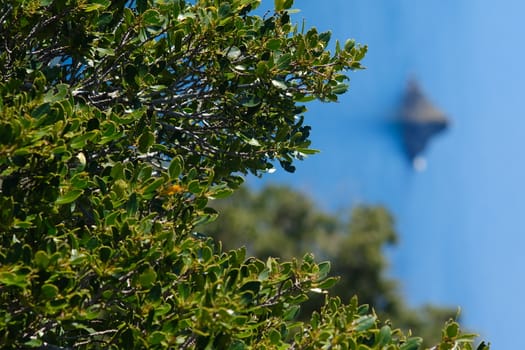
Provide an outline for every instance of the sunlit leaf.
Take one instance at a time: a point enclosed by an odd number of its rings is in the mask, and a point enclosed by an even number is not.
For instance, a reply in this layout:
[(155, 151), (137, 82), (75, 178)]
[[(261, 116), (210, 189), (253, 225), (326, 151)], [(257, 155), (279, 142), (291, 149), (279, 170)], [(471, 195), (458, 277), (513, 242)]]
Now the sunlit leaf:
[(241, 50), (237, 47), (233, 46), (235, 47), (231, 47), (226, 50), (226, 54), (229, 60), (234, 61), (238, 59), (241, 55), (242, 54)]
[(284, 82), (277, 80), (273, 80), (271, 81), (272, 85), (273, 85), (279, 89), (286, 90), (288, 88), (286, 84)]
[(75, 189), (68, 192), (63, 195), (59, 196), (55, 203), (59, 205), (68, 204), (74, 201), (82, 195), (83, 191), (80, 189)]

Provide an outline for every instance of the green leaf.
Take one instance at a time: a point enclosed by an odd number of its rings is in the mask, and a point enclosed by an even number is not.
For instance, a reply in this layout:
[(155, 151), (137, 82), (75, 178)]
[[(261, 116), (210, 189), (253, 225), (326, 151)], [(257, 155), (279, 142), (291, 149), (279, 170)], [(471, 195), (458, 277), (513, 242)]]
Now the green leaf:
[(43, 345), (43, 341), (39, 339), (32, 339), (24, 343), (24, 345), (30, 348), (34, 348), (41, 347)]
[(182, 47), (182, 42), (185, 34), (183, 30), (179, 30), (175, 32), (172, 37), (172, 43), (175, 54), (176, 53), (180, 52)]
[(157, 274), (153, 268), (149, 267), (146, 270), (139, 275), (139, 284), (144, 288), (151, 288), (154, 284), (157, 278)]
[(368, 304), (362, 304), (364, 305), (359, 305), (357, 309), (357, 314), (359, 315), (366, 316), (369, 312), (370, 308)]
[(95, 51), (99, 53), (101, 57), (108, 56), (114, 56), (115, 54), (114, 50), (110, 48), (106, 48), (98, 47), (94, 49), (96, 50)]
[(58, 198), (55, 202), (56, 204), (61, 205), (70, 203), (76, 200), (83, 192), (83, 190), (79, 189), (75, 189), (70, 191), (59, 197)]
[(248, 140), (247, 141), (248, 144), (253, 146), (260, 147), (261, 145), (256, 139), (252, 138)]
[(277, 69), (282, 70), (284, 70), (288, 69), (291, 63), (292, 57), (292, 55), (287, 53), (288, 54), (281, 55), (277, 61), (276, 64)]
[(221, 4), (218, 12), (220, 17), (222, 18), (227, 17), (231, 14), (231, 7), (229, 3), (226, 2)]
[(244, 107), (255, 107), (261, 104), (261, 99), (256, 96), (250, 96), (242, 99), (241, 102)]
[(93, 0), (88, 3), (81, 6), (83, 7), (85, 12), (90, 12), (98, 10), (102, 10), (108, 7), (112, 3), (108, 0)]
[(366, 316), (362, 316), (353, 322), (354, 327), (355, 331), (360, 332), (367, 330), (374, 326), (376, 319), (376, 317), (372, 315), (364, 315)]
[(210, 247), (206, 246), (203, 246), (199, 251), (198, 253), (198, 257), (204, 262), (205, 262), (209, 261), (212, 257), (213, 256), (213, 252)]
[(277, 87), (278, 89), (285, 90), (288, 88), (286, 84), (284, 82), (277, 80), (272, 80), (271, 82), (273, 86)]
[(158, 26), (162, 24), (161, 19), (162, 18), (160, 14), (157, 10), (153, 9), (149, 9), (143, 13), (142, 16), (143, 23), (149, 26)]
[(459, 325), (455, 322), (450, 322), (446, 327), (446, 333), (447, 337), (452, 339), (458, 336), (459, 332)]
[(255, 294), (258, 293), (261, 286), (261, 282), (257, 280), (253, 280), (255, 281), (250, 281), (246, 282), (241, 286), (240, 290), (241, 292), (246, 291), (251, 291)]
[(392, 339), (392, 332), (391, 328), (387, 325), (386, 325), (381, 328), (381, 329), (378, 334), (377, 332), (376, 342), (377, 346), (381, 348), (386, 345), (390, 344)]
[(198, 194), (199, 194), (204, 190), (204, 186), (202, 186), (199, 181), (200, 180), (192, 180), (188, 185), (188, 189), (191, 193)]
[(0, 284), (6, 285), (9, 286), (16, 286), (21, 288), (25, 288), (28, 285), (30, 281), (27, 280), (27, 276), (23, 274), (17, 274), (10, 272), (0, 272)]
[(213, 191), (208, 194), (208, 197), (211, 199), (220, 199), (228, 197), (233, 194), (233, 190), (229, 189), (220, 189), (222, 190)]
[(348, 84), (343, 83), (339, 83), (331, 89), (332, 93), (337, 94), (342, 94), (346, 92), (348, 90), (349, 86)]
[(329, 42), (331, 37), (331, 33), (332, 32), (328, 31), (319, 34), (319, 40), (323, 42), (325, 47)]
[(327, 278), (317, 284), (317, 287), (322, 289), (324, 290), (332, 288), (333, 286), (337, 284), (340, 278), (338, 277), (330, 277), (328, 278)]
[(280, 49), (281, 45), (281, 40), (276, 38), (272, 38), (274, 39), (270, 39), (266, 44), (266, 48), (273, 51)]
[(328, 261), (323, 262), (319, 263), (319, 269), (318, 278), (321, 279), (325, 278), (328, 274), (331, 268), (331, 263)]
[(300, 310), (300, 306), (298, 305), (292, 305), (285, 311), (283, 315), (283, 319), (286, 321), (290, 321), (295, 319), (298, 314)]
[(181, 157), (174, 157), (171, 161), (169, 166), (168, 169), (168, 173), (171, 181), (172, 180), (178, 179), (181, 173), (183, 165), (182, 166), (183, 162)]
[(263, 61), (259, 61), (257, 64), (256, 68), (256, 72), (258, 76), (264, 76), (269, 72), (269, 68), (267, 62)]
[(158, 345), (162, 342), (166, 340), (166, 334), (162, 332), (156, 331), (154, 331), (149, 337), (149, 343), (152, 345)]
[(312, 101), (316, 99), (316, 97), (312, 95), (301, 96), (300, 94), (300, 97), (296, 97), (295, 100), (297, 102), (302, 102), (304, 103)]
[(271, 329), (269, 333), (269, 337), (271, 342), (273, 345), (277, 345), (280, 344), (281, 339), (281, 335), (277, 330), (273, 329)]
[(280, 11), (289, 9), (293, 4), (293, 0), (274, 0), (274, 4), (275, 8), (276, 11)]
[(55, 93), (54, 89), (48, 91), (44, 96), (44, 102), (57, 102), (62, 100), (66, 98), (69, 89), (69, 85), (65, 84), (56, 84), (55, 89), (59, 91), (55, 94)]
[(266, 268), (258, 275), (258, 279), (259, 281), (263, 281), (267, 280), (270, 275), (270, 270), (267, 268)]
[(71, 249), (71, 253), (70, 258), (69, 260), (72, 265), (79, 265), (83, 264), (86, 259), (86, 255), (82, 253), (79, 253), (77, 249)]
[(144, 153), (148, 153), (149, 149), (153, 144), (155, 140), (154, 134), (149, 131), (145, 131), (147, 132), (143, 132), (138, 141), (138, 148), (139, 152)]
[(356, 43), (355, 40), (351, 39), (347, 39), (345, 43), (344, 48), (345, 51), (349, 52), (354, 48)]
[(247, 347), (245, 343), (239, 340), (234, 340), (230, 346), (229, 346), (228, 350), (243, 350), (247, 349)]
[(179, 283), (177, 286), (177, 292), (178, 290), (177, 296), (184, 300), (190, 297), (190, 295), (191, 291), (189, 286), (185, 283)]
[(146, 194), (153, 192), (163, 184), (164, 184), (165, 180), (162, 178), (158, 178), (146, 187), (144, 188), (143, 193)]
[(298, 148), (297, 151), (305, 155), (311, 155), (319, 153), (320, 151), (316, 149), (302, 148)]
[(399, 347), (399, 350), (418, 350), (420, 347), (422, 343), (423, 339), (419, 337), (414, 337), (410, 338), (403, 344)]
[(39, 106), (31, 112), (31, 116), (36, 119), (40, 118), (48, 113), (51, 109), (51, 108), (50, 104), (46, 102), (47, 103), (44, 103)]
[(72, 148), (77, 149), (84, 148), (87, 144), (87, 143), (95, 138), (97, 134), (95, 131), (91, 131), (84, 134), (74, 137), (70, 142), (71, 149)]
[(204, 209), (208, 203), (208, 199), (214, 199), (208, 195), (210, 194), (207, 194), (207, 197), (201, 197), (195, 198), (194, 204), (196, 209)]
[(218, 216), (218, 213), (212, 208), (204, 208), (203, 212), (198, 216), (197, 220), (195, 220), (194, 225), (202, 225), (215, 221)]
[(31, 220), (25, 220), (23, 221), (17, 218), (15, 218), (13, 225), (14, 228), (22, 228), (26, 229), (29, 228), (34, 227), (34, 226)]
[(46, 252), (40, 250), (36, 252), (34, 256), (34, 260), (35, 264), (41, 268), (45, 268), (44, 269), (48, 266), (49, 262), (49, 257)]
[(52, 284), (44, 284), (41, 288), (41, 292), (44, 297), (50, 299), (54, 298), (58, 295), (59, 291), (58, 287)]
[(105, 246), (101, 246), (99, 250), (99, 256), (102, 262), (106, 262), (109, 260), (113, 253), (113, 250), (109, 247)]
[(126, 210), (129, 216), (134, 216), (138, 210), (139, 205), (138, 200), (136, 193), (132, 193), (128, 200), (127, 204), (126, 205)]
[(117, 162), (116, 164), (115, 162), (111, 168), (110, 175), (114, 180), (125, 179), (124, 171), (124, 167), (122, 163), (121, 162)]

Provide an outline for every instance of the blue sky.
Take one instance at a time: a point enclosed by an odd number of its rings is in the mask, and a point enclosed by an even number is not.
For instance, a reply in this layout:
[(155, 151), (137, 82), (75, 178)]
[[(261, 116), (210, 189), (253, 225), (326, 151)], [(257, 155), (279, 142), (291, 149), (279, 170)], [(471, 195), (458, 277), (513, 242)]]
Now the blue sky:
[[(296, 173), (290, 176), (281, 172), (267, 176), (267, 180), (288, 183), (309, 193), (325, 207), (335, 210), (361, 203), (384, 204), (395, 214), (401, 239), (400, 247), (392, 254), (392, 273), (402, 279), (404, 293), (413, 305), (429, 302), (461, 307), (464, 324), (490, 340), (494, 349), (510, 349), (519, 347), (520, 322), (525, 310), (521, 295), (525, 294), (524, 214), (525, 204), (524, 110), (525, 50), (522, 37), (525, 33), (525, 2), (518, 0), (503, 0), (496, 3), (483, 0), (332, 0), (328, 2), (296, 1), (294, 7), (301, 10), (294, 18), (322, 30), (332, 29), (334, 39), (354, 38), (359, 42), (369, 44), (369, 53), (364, 62), (368, 70), (352, 73), (351, 89), (338, 104), (315, 104), (310, 106), (306, 119), (313, 127), (314, 147), (323, 151), (299, 165)], [(428, 169), (422, 173), (413, 172), (402, 152), (400, 139), (393, 126), (392, 120), (398, 111), (407, 80), (416, 77), (431, 101), (447, 114), (453, 122), (450, 130), (435, 139), (427, 151)]]

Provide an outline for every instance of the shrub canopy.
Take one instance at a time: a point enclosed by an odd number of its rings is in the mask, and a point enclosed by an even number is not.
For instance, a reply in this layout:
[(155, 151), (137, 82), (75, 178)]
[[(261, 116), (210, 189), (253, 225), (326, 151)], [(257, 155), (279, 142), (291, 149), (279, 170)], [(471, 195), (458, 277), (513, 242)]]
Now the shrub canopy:
[[(263, 174), (277, 164), (292, 172), (294, 161), (310, 153), (309, 127), (303, 124), (304, 102), (311, 100), (335, 101), (347, 88), (345, 70), (358, 69), (367, 48), (349, 41), (330, 52), (326, 49), (331, 34), (295, 27), (290, 20), (292, 0), (275, 0), (275, 12), (262, 17), (251, 14), (260, 2), (255, 0), (144, 1), (72, 0), (5, 0), (0, 5), (0, 342), (3, 348), (129, 348), (194, 348), (221, 349), (276, 348), (317, 349), (322, 347), (412, 349), (421, 341), (379, 322), (371, 310), (353, 300), (348, 306), (333, 298), (305, 324), (294, 319), (300, 304), (312, 292), (321, 292), (336, 281), (328, 277), (329, 263), (316, 263), (311, 255), (288, 262), (248, 258), (243, 249), (224, 251), (219, 244), (194, 230), (195, 225), (214, 219), (216, 212), (206, 206), (208, 201), (229, 195), (242, 182), (241, 173)], [(453, 321), (446, 328), (443, 344), (459, 344), (471, 337), (462, 335)]]

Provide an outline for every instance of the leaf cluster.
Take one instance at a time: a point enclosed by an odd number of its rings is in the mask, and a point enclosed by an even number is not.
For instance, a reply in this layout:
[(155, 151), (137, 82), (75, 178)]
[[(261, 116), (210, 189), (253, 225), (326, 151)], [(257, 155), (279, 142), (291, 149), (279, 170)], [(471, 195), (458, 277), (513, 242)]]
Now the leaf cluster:
[(9, 90), (46, 90), (51, 86), (67, 85), (75, 99), (104, 111), (113, 110), (119, 114), (136, 113), (140, 120), (137, 148), (144, 153), (150, 151), (159, 157), (181, 155), (194, 166), (203, 167), (212, 165), (222, 176), (235, 171), (259, 173), (272, 167), (271, 161), (279, 161), (286, 170), (293, 171), (293, 159), (314, 152), (309, 147), (309, 127), (304, 125), (302, 115), (305, 108), (295, 102), (317, 99), (333, 101), (347, 89), (345, 70), (361, 68), (360, 62), (367, 49), (349, 40), (343, 49), (338, 43), (334, 54), (326, 50), (331, 33), (318, 33), (315, 28), (300, 33), (282, 4), (281, 10), (266, 18), (247, 15), (260, 4), (255, 0), (215, 1), (199, 1), (194, 6), (182, 0), (148, 2), (143, 0), (126, 5), (124, 1), (12, 1), (4, 2), (0, 14), (2, 30), (0, 40), (5, 48), (0, 55), (0, 77), (9, 83)]

